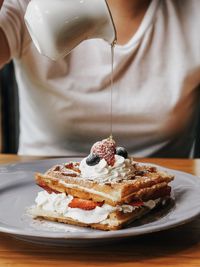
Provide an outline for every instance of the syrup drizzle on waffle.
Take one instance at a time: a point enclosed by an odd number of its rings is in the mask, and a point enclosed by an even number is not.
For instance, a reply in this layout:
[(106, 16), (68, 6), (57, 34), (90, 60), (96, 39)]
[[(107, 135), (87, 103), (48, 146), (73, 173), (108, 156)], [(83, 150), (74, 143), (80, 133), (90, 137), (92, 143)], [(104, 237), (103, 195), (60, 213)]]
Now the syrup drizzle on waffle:
[(111, 82), (110, 99), (110, 137), (112, 140), (113, 136), (113, 82), (114, 76), (113, 78), (114, 74), (114, 49), (116, 42), (115, 40), (111, 45)]

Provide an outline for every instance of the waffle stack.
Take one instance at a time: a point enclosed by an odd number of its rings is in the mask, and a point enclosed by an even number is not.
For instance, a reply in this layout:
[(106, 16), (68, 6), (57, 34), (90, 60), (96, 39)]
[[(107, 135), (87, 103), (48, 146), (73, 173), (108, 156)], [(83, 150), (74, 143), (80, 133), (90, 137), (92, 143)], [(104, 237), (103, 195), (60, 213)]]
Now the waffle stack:
[[(84, 159), (82, 163), (76, 162), (71, 162), (54, 166), (43, 174), (37, 172), (35, 178), (37, 184), (44, 189), (38, 195), (36, 199), (36, 206), (31, 210), (35, 218), (42, 218), (48, 220), (70, 224), (89, 227), (101, 230), (117, 230), (126, 226), (158, 206), (163, 206), (168, 198), (170, 198), (171, 188), (169, 184), (174, 178), (174, 176), (160, 170), (156, 167), (139, 163), (130, 158), (119, 155), (114, 156), (114, 165), (109, 165), (105, 158), (101, 158), (95, 166), (91, 165), (87, 168), (96, 168), (100, 165), (101, 169), (110, 171), (113, 175), (107, 174), (101, 174), (101, 177), (91, 177), (88, 171), (88, 177), (85, 176), (85, 172), (82, 165), (87, 164), (87, 159)], [(122, 171), (127, 165), (129, 171), (117, 176), (116, 173)]]

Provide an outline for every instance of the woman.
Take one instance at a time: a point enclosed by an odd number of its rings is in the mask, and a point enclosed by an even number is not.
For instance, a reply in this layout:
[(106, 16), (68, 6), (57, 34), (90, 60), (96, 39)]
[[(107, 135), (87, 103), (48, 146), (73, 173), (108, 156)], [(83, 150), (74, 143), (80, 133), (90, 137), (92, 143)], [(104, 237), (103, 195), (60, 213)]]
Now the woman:
[[(118, 43), (115, 48), (113, 106), (113, 134), (118, 144), (126, 147), (130, 153), (136, 156), (155, 156), (186, 157), (190, 154), (194, 138), (198, 109), (200, 78), (200, 36), (198, 32), (200, 27), (200, 18), (198, 12), (200, 5), (199, 0), (186, 0), (182, 1), (166, 0), (107, 0), (117, 29)], [(16, 75), (19, 88), (20, 102), (20, 135), (19, 154), (46, 155), (64, 155), (85, 154), (96, 140), (102, 139), (110, 134), (110, 74), (111, 70), (110, 47), (102, 40), (89, 40), (81, 44), (66, 58), (57, 62), (53, 62), (38, 53), (31, 40), (24, 23), (23, 17), (29, 0), (4, 0), (0, 13), (0, 67), (11, 59), (14, 59)]]

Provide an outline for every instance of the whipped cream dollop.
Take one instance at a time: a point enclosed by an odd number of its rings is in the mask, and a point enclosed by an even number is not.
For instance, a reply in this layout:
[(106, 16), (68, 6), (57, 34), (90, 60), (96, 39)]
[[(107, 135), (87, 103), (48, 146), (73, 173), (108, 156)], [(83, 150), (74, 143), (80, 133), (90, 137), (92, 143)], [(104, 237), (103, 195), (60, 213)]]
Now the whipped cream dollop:
[(99, 183), (103, 183), (107, 182), (111, 183), (114, 182), (118, 182), (122, 180), (127, 180), (131, 178), (134, 174), (134, 168), (131, 159), (126, 159), (123, 157), (119, 155), (115, 155), (115, 162), (113, 166), (108, 165), (105, 159), (101, 159), (99, 163), (93, 166), (89, 166), (86, 162), (86, 158), (83, 159), (80, 164), (81, 176), (82, 178), (86, 178), (90, 180), (95, 181)]
[(67, 218), (71, 218), (80, 222), (88, 224), (93, 223), (98, 223), (104, 220), (108, 217), (109, 213), (117, 209), (109, 205), (105, 204), (101, 207), (96, 207), (95, 209), (91, 210), (85, 210), (77, 208), (72, 208), (68, 206), (71, 201), (74, 198), (70, 195), (66, 195), (65, 193), (58, 193), (60, 194), (53, 193), (49, 194), (49, 193), (45, 191), (40, 191), (42, 192), (39, 192), (35, 200), (36, 206), (36, 208), (45, 212), (52, 214), (52, 213), (57, 215), (55, 216), (63, 216)]
[[(85, 210), (77, 208), (72, 208), (68, 206), (73, 198), (73, 196), (62, 193), (57, 194), (53, 193), (50, 194), (44, 190), (39, 192), (35, 200), (36, 206), (36, 213), (33, 214), (37, 216), (45, 212), (51, 216), (52, 214), (56, 217), (61, 216), (68, 218), (71, 218), (79, 222), (88, 224), (93, 223), (99, 223), (107, 219), (110, 213), (116, 211), (116, 210), (120, 211), (124, 213), (130, 213), (139, 208), (139, 206), (136, 206), (125, 204), (114, 207), (107, 204), (103, 204), (100, 208), (98, 205), (95, 209), (91, 210)], [(155, 200), (151, 200), (144, 202), (142, 206), (145, 206), (152, 210), (160, 200), (159, 198)], [(37, 214), (38, 210), (40, 214)]]

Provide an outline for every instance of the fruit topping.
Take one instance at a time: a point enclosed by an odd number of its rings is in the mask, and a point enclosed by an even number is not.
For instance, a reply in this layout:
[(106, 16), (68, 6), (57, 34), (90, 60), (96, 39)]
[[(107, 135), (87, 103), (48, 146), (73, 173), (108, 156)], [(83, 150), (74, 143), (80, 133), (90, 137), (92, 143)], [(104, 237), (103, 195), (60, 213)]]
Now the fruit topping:
[(93, 153), (99, 156), (101, 160), (102, 159), (105, 159), (108, 165), (113, 166), (115, 162), (115, 158), (116, 146), (115, 142), (112, 138), (108, 138), (101, 141), (96, 142), (92, 147), (91, 149), (91, 153)]
[(73, 169), (74, 167), (74, 166), (73, 162), (70, 162), (65, 164), (65, 168), (69, 169)]
[(128, 204), (135, 207), (139, 207), (144, 205), (144, 202), (139, 200), (137, 201), (135, 201)]
[(116, 154), (121, 156), (125, 158), (125, 160), (128, 156), (128, 153), (124, 147), (117, 147), (116, 150)]
[(66, 171), (70, 171), (70, 170), (77, 174), (80, 173), (79, 165), (81, 165), (77, 162), (70, 162), (63, 165), (65, 166), (61, 168), (60, 171), (62, 171), (66, 173), (68, 172)]
[(98, 206), (100, 207), (105, 203), (101, 202), (95, 202), (91, 200), (86, 200), (77, 198), (73, 198), (71, 202), (70, 202), (68, 206), (71, 208), (77, 208), (85, 210), (92, 210), (96, 208)]
[(91, 153), (86, 159), (86, 161), (87, 165), (92, 166), (97, 165), (100, 161), (100, 157), (98, 155)]
[(60, 193), (60, 192), (56, 190), (51, 188), (43, 181), (39, 181), (37, 184), (46, 191), (50, 194), (55, 193), (57, 194)]

